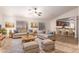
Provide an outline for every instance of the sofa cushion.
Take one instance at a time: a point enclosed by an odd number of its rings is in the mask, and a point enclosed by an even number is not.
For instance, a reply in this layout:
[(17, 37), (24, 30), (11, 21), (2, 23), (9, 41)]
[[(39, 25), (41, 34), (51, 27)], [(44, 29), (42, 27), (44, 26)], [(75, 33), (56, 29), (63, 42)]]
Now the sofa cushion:
[(36, 41), (33, 41), (29, 42), (23, 43), (24, 50), (28, 50), (36, 48), (39, 48), (39, 46), (37, 42)]
[(46, 45), (51, 44), (53, 44), (53, 41), (49, 39), (45, 39), (47, 40), (42, 40), (42, 43)]
[(52, 40), (48, 39), (44, 40), (42, 40), (42, 48), (45, 52), (49, 52), (50, 50), (50, 52), (54, 50), (55, 46), (54, 48), (54, 42)]

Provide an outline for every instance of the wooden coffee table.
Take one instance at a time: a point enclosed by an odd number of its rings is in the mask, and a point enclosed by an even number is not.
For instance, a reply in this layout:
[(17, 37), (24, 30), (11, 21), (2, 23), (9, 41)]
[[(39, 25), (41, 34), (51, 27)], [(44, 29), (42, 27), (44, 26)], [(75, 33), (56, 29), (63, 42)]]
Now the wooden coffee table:
[(27, 35), (29, 36), (26, 35), (24, 36), (22, 36), (22, 42), (26, 42), (33, 41), (35, 40), (35, 36), (31, 35)]

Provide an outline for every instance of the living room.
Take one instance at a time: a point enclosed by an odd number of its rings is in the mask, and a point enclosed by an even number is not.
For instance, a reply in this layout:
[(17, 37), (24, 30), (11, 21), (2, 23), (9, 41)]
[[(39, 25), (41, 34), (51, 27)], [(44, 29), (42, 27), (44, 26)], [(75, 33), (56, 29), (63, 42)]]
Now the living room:
[[(0, 43), (1, 49), (0, 47), (0, 52), (9, 53), (30, 53), (28, 52), (33, 53), (31, 52), (36, 53), (38, 53), (53, 52), (51, 53), (56, 52), (62, 53), (65, 52), (79, 52), (78, 47), (78, 34), (79, 36), (78, 31), (79, 33), (78, 28), (78, 23), (76, 22), (79, 22), (77, 19), (78, 19), (78, 11), (79, 7), (77, 6), (46, 6), (48, 7), (42, 6), (43, 7), (39, 6), (20, 6), (22, 7), (18, 6), (14, 7), (10, 6), (6, 6), (4, 7), (0, 7)], [(66, 50), (64, 49), (67, 48)], [(63, 44), (64, 46), (62, 46)], [(60, 47), (61, 45), (62, 47)], [(59, 45), (60, 43), (60, 46)]]

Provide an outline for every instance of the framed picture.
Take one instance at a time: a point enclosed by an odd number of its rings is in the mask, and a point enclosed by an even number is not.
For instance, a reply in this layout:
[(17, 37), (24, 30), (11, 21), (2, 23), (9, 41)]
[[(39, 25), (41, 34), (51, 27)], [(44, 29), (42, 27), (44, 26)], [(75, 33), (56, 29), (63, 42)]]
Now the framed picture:
[(38, 28), (38, 23), (36, 22), (31, 22), (31, 28)]
[(1, 25), (0, 23), (0, 30), (2, 26)]
[(13, 28), (14, 26), (14, 24), (10, 22), (5, 22), (5, 27), (8, 28)]
[(39, 30), (45, 30), (45, 23), (43, 23), (39, 22)]

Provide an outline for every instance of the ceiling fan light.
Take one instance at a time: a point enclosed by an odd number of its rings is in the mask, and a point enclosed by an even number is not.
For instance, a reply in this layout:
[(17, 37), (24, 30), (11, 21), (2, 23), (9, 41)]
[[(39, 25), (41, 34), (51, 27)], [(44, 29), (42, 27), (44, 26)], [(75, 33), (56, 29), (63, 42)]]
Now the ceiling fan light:
[(38, 14), (38, 16), (41, 16), (41, 14)]
[(36, 10), (35, 13), (37, 13)]
[(37, 10), (37, 8), (34, 8), (34, 10)]
[(33, 14), (36, 14), (37, 16), (41, 16), (42, 12), (39, 12), (36, 7), (32, 9), (29, 9), (27, 10)]
[(39, 14), (42, 14), (42, 12), (39, 12)]

